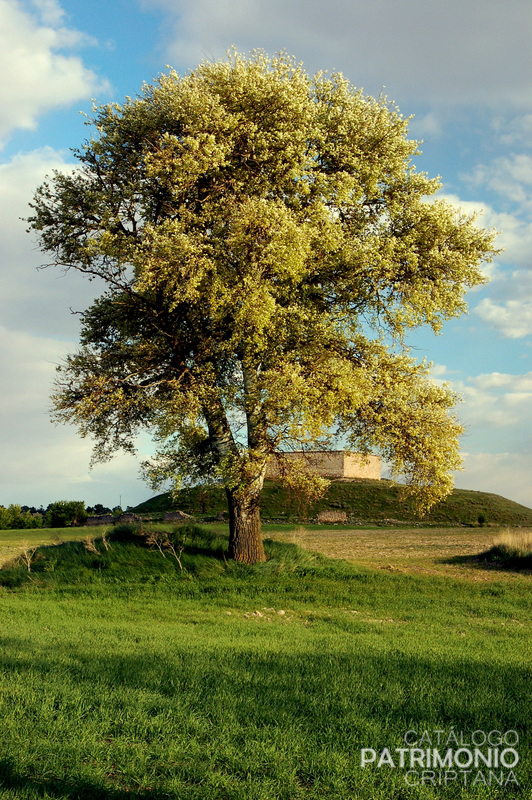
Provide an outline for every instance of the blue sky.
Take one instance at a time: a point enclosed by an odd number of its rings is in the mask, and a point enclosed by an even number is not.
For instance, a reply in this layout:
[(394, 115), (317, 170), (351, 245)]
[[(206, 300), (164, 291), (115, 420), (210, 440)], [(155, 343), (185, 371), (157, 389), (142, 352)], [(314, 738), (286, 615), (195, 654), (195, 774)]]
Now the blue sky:
[[(459, 487), (496, 492), (532, 507), (532, 151), (532, 5), (529, 0), (333, 0), (121, 0), (61, 3), (56, 0), (0, 0), (0, 365), (2, 381), (0, 396), (0, 503), (46, 504), (57, 499), (81, 499), (91, 503), (134, 505), (152, 494), (138, 477), (138, 461), (125, 454), (89, 471), (91, 443), (78, 437), (74, 429), (53, 427), (47, 417), (55, 364), (75, 346), (79, 322), (69, 309), (85, 309), (97, 289), (77, 275), (36, 269), (44, 262), (22, 221), (35, 188), (53, 168), (68, 169), (74, 160), (68, 148), (79, 146), (88, 134), (81, 111), (90, 114), (92, 98), (100, 102), (121, 101), (170, 65), (183, 73), (203, 59), (221, 58), (232, 44), (242, 51), (260, 47), (271, 53), (284, 49), (303, 62), (308, 71), (339, 70), (370, 95), (386, 94), (411, 121), (411, 136), (423, 140), (416, 167), (442, 179), (441, 193), (460, 208), (482, 212), (481, 223), (500, 230), (499, 245), (506, 249), (489, 268), (490, 284), (469, 294), (469, 315), (449, 323), (439, 337), (420, 330), (411, 338), (416, 353), (434, 362), (434, 379), (448, 381), (464, 398), (457, 412), (468, 429), (462, 443), (465, 469), (455, 476)], [(141, 455), (151, 452), (148, 440), (140, 442)]]

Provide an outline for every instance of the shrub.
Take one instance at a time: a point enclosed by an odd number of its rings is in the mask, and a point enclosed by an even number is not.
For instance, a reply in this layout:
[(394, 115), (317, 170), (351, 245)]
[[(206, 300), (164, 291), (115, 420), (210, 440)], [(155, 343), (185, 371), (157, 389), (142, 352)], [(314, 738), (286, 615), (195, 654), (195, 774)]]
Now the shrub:
[(483, 560), (488, 561), (501, 566), (510, 567), (514, 569), (532, 569), (532, 532), (528, 531), (514, 531), (508, 529), (494, 539), (493, 547), (479, 556)]

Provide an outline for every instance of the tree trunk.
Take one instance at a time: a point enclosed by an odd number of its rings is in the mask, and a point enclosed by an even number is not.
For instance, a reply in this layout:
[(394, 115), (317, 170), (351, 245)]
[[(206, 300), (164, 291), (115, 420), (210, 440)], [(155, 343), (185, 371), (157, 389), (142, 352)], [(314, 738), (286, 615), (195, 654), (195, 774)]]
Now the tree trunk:
[(260, 512), (260, 493), (250, 489), (234, 491), (226, 488), (228, 501), (230, 532), (229, 541), (229, 557), (237, 561), (249, 564), (259, 563), (266, 560), (262, 539)]

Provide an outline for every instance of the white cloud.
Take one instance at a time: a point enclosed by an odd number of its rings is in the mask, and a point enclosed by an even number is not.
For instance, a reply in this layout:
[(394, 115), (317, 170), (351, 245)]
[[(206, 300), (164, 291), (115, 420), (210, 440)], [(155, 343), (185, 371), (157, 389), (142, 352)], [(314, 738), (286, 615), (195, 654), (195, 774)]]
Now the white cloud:
[[(492, 264), (484, 265), (485, 275), (493, 282), (483, 291), (489, 293), (473, 309), (473, 313), (506, 338), (518, 339), (532, 334), (532, 222), (522, 218), (517, 214), (497, 211), (488, 203), (481, 201), (463, 201), (457, 195), (441, 193), (441, 196), (453, 205), (469, 214), (478, 214), (478, 224), (484, 227), (497, 230), (499, 234), (495, 241), (495, 247), (502, 248), (502, 252), (495, 258)], [(513, 265), (515, 269), (509, 270), (506, 265)]]
[[(499, 234), (495, 239), (495, 248), (502, 248), (503, 252), (497, 257), (497, 261), (527, 268), (532, 267), (532, 222), (521, 219), (518, 215), (506, 212), (500, 212), (484, 201), (466, 201), (454, 194), (443, 192), (438, 195), (457, 208), (462, 209), (466, 214), (478, 214), (478, 225), (485, 228), (496, 230)], [(489, 277), (495, 277), (494, 273)]]
[(412, 138), (419, 140), (429, 137), (432, 139), (439, 136), (443, 133), (443, 127), (440, 115), (433, 111), (421, 116), (417, 116), (412, 119), (409, 126), (409, 132)]
[(470, 379), (470, 382), (480, 389), (497, 389), (503, 387), (511, 387), (512, 391), (517, 392), (532, 392), (532, 372), (521, 375), (516, 375), (504, 373), (494, 372), (492, 373), (482, 374)]
[(487, 165), (477, 165), (471, 179), (475, 184), (486, 187), (523, 209), (532, 210), (532, 156), (525, 153), (513, 153), (509, 155), (498, 158)]
[(63, 12), (59, 5), (52, 0), (37, 0), (33, 5), (39, 13), (40, 19), (26, 6), (13, 0), (0, 0), (0, 72), (3, 77), (0, 87), (0, 142), (5, 141), (16, 128), (33, 128), (39, 115), (54, 108), (66, 106), (79, 99), (89, 97), (104, 86), (93, 72), (85, 67), (77, 55), (66, 55), (61, 51), (85, 43), (87, 39), (79, 32), (61, 26)]
[(84, 310), (102, 289), (95, 283), (90, 283), (82, 276), (74, 271), (64, 274), (60, 271), (52, 269), (38, 271), (37, 268), (46, 262), (46, 256), (39, 252), (35, 237), (26, 232), (26, 223), (20, 220), (30, 214), (29, 204), (38, 185), (55, 169), (65, 172), (72, 169), (73, 165), (64, 159), (63, 155), (48, 147), (15, 157), (9, 162), (0, 165), (0, 323), (11, 329), (23, 329), (46, 335), (75, 337), (78, 329), (77, 317), (70, 315), (69, 308)]
[(39, 13), (42, 23), (46, 25), (50, 25), (56, 27), (62, 24), (65, 15), (64, 11), (56, 0), (31, 0), (32, 4)]
[(528, 0), (509, 0), (503, 7), (498, 0), (450, 0), (428, 3), (424, 0), (350, 0), (331, 0), (327, 4), (303, 0), (144, 0), (143, 6), (163, 8), (168, 14), (167, 52), (177, 66), (194, 64), (203, 59), (221, 57), (232, 43), (245, 52), (258, 46), (272, 52), (284, 49), (302, 59), (310, 70), (336, 68), (346, 73), (352, 81), (374, 94), (387, 85), (392, 98), (422, 101), (430, 105), (483, 104), (491, 107), (508, 106), (529, 108), (532, 74), (529, 65), (530, 31), (532, 8)]
[(436, 383), (445, 382), (461, 395), (463, 401), (456, 406), (458, 416), (466, 430), (462, 440), (464, 470), (455, 474), (455, 482), (458, 487), (475, 490), (495, 492), (532, 508), (532, 485), (529, 480), (532, 469), (532, 433), (529, 422), (532, 415), (532, 372), (517, 374), (495, 372), (476, 375), (461, 379), (455, 377), (456, 373), (439, 363), (430, 370)]
[(25, 230), (26, 225), (19, 218), (29, 214), (28, 202), (46, 174), (57, 168), (64, 172), (72, 169), (72, 165), (50, 147), (15, 157), (0, 166), (0, 373), (2, 377), (2, 391), (0, 395), (0, 440), (2, 444), (2, 460), (0, 464), (0, 503), (45, 504), (55, 499), (83, 499), (88, 502), (119, 503), (113, 486), (120, 484), (125, 503), (135, 504), (151, 494), (138, 479), (137, 460), (124, 455), (89, 472), (91, 443), (80, 439), (73, 428), (53, 427), (49, 420), (49, 399), (55, 368), (67, 352), (75, 349), (78, 325), (77, 318), (70, 315), (69, 308), (84, 309), (101, 290), (73, 270), (66, 275), (53, 270), (36, 271), (46, 259), (38, 250), (35, 242)]
[(497, 135), (498, 140), (502, 145), (509, 146), (529, 146), (532, 135), (532, 113), (521, 114), (508, 118), (499, 116), (494, 118), (492, 122), (492, 128)]
[[(497, 303), (486, 297), (478, 304), (474, 310), (477, 315), (507, 338), (514, 339), (522, 338), (532, 334), (532, 299), (525, 298), (513, 300), (509, 300), (504, 303)], [(516, 286), (516, 294), (520, 288)]]
[(532, 471), (532, 453), (493, 452), (463, 453), (464, 461), (464, 471), (455, 474), (455, 485), (460, 488), (494, 493), (500, 495), (531, 508), (532, 504), (532, 487), (530, 481), (530, 475)]
[(119, 455), (108, 464), (100, 465), (89, 472), (91, 442), (80, 438), (73, 428), (65, 426), (55, 427), (49, 420), (49, 397), (53, 382), (55, 367), (71, 347), (68, 343), (49, 337), (39, 337), (23, 332), (14, 332), (0, 326), (0, 373), (2, 377), (2, 391), (0, 395), (0, 438), (2, 442), (2, 458), (0, 462), (0, 504), (18, 503), (32, 505), (47, 504), (56, 499), (84, 499), (89, 505), (98, 502), (115, 505), (119, 502), (115, 487), (120, 486), (124, 504), (134, 505), (152, 494), (138, 478), (138, 460), (125, 454)]
[[(456, 371), (449, 371), (446, 366), (439, 364), (432, 367), (431, 374), (434, 381), (439, 384), (446, 383), (461, 396), (462, 401), (457, 407), (458, 415), (468, 430), (468, 436), (477, 429), (484, 427), (489, 430), (515, 428), (520, 437), (519, 441), (522, 445), (529, 434), (523, 435), (523, 431), (529, 431), (529, 420), (532, 415), (532, 372), (521, 374), (511, 374), (496, 372), (463, 378), (457, 377)], [(511, 431), (504, 435), (512, 436)]]

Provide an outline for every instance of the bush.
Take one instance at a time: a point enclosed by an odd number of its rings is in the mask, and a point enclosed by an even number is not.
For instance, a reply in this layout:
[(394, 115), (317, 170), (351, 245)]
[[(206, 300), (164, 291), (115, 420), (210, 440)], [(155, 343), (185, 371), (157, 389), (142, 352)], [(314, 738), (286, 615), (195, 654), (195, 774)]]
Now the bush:
[(509, 567), (515, 569), (521, 569), (528, 570), (532, 569), (532, 533), (529, 531), (513, 531), (509, 529), (501, 534), (494, 540), (493, 547), (481, 555), (480, 559), (502, 567)]
[(106, 537), (109, 541), (133, 543), (141, 545), (145, 543), (145, 537), (142, 532), (140, 525), (124, 523), (115, 525), (106, 535)]

